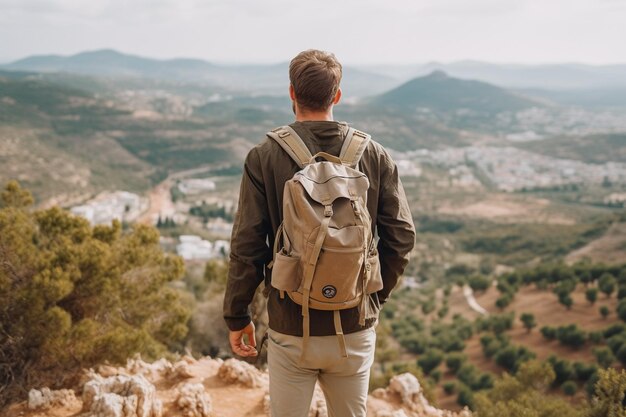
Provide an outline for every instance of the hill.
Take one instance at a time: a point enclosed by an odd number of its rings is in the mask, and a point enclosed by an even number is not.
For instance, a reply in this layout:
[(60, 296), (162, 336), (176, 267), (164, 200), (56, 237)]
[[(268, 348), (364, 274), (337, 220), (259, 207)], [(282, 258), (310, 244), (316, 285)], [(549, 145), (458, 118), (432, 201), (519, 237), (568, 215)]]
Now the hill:
[(586, 162), (600, 164), (608, 161), (617, 162), (622, 162), (626, 161), (626, 133), (608, 133), (604, 134), (598, 134), (578, 136), (559, 136), (541, 141), (528, 142), (518, 144), (518, 147), (534, 152), (560, 158), (579, 160)]
[(455, 77), (480, 80), (486, 82), (511, 88), (529, 88), (559, 91), (572, 90), (586, 90), (626, 88), (626, 64), (598, 65), (592, 65), (572, 63), (541, 64), (537, 65), (511, 64), (500, 64), (471, 60), (464, 60), (448, 63), (436, 62), (414, 65), (383, 65), (363, 67), (367, 70), (403, 79), (425, 75), (437, 70), (443, 71)]
[[(187, 58), (163, 59), (156, 59), (127, 54), (111, 49), (88, 51), (69, 56), (53, 55), (40, 55), (27, 57), (0, 67), (11, 70), (24, 70), (40, 72), (64, 72), (102, 76), (143, 78), (141, 77), (183, 82), (203, 83), (236, 91), (247, 91), (258, 93), (286, 94), (288, 83), (288, 63), (248, 65), (218, 65), (204, 60)], [(344, 89), (347, 97), (377, 94), (399, 83), (393, 77), (344, 66)]]
[(465, 111), (491, 115), (507, 111), (515, 112), (533, 107), (542, 107), (541, 103), (493, 85), (479, 81), (454, 78), (441, 71), (435, 71), (428, 75), (413, 79), (398, 87), (373, 99), (372, 104), (397, 108), (403, 108), (408, 111), (412, 111), (416, 108), (423, 108), (443, 112)]

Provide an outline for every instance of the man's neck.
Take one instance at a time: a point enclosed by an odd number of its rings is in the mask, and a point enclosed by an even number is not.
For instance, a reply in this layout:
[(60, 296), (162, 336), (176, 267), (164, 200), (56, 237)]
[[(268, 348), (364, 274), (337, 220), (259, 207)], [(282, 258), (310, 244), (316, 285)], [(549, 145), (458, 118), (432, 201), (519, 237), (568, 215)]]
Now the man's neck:
[(300, 122), (307, 121), (333, 121), (334, 119), (332, 109), (328, 111), (318, 112), (304, 112), (296, 111), (296, 116), (295, 114), (296, 121)]

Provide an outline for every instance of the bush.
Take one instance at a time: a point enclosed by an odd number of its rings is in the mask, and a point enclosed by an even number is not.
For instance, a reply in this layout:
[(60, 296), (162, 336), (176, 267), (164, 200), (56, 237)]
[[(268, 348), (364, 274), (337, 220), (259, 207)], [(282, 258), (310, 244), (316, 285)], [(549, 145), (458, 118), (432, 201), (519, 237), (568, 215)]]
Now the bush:
[(588, 339), (591, 343), (596, 344), (601, 344), (604, 339), (604, 337), (601, 331), (592, 331), (588, 333)]
[(592, 288), (588, 288), (585, 293), (586, 298), (589, 303), (593, 305), (596, 302), (598, 293), (598, 289), (594, 287), (590, 287)]
[(450, 353), (446, 358), (446, 366), (452, 374), (456, 374), (457, 372), (465, 362), (467, 358), (464, 354), (460, 353)]
[(535, 354), (523, 346), (519, 346), (509, 345), (498, 351), (494, 357), (496, 364), (509, 371), (515, 372), (522, 363), (528, 360), (535, 358)]
[(598, 371), (598, 380), (595, 386), (594, 399), (590, 404), (590, 409), (586, 417), (601, 417), (622, 416), (626, 414), (626, 410), (623, 403), (624, 399), (624, 393), (626, 390), (626, 372), (623, 370), (619, 371), (612, 368)]
[(617, 299), (620, 300), (626, 298), (626, 285), (624, 284), (620, 284), (618, 287)]
[(473, 291), (482, 292), (486, 291), (491, 285), (491, 279), (485, 276), (481, 275), (475, 275), (470, 277), (468, 281), (468, 285), (472, 288)]
[(562, 293), (558, 295), (558, 297), (559, 303), (563, 305), (569, 310), (573, 304), (573, 300), (571, 296), (570, 295), (565, 293)]
[(626, 321), (626, 299), (624, 299), (619, 301), (616, 311), (618, 316), (622, 321)]
[(581, 347), (585, 343), (587, 338), (586, 334), (583, 330), (579, 329), (576, 324), (571, 324), (567, 326), (561, 326), (557, 328), (556, 335), (557, 338), (561, 344), (576, 348)]
[(571, 396), (575, 395), (578, 388), (577, 384), (573, 381), (566, 381), (561, 385), (561, 389), (565, 395), (570, 396)]
[(453, 394), (456, 390), (456, 386), (455, 382), (451, 381), (449, 381), (443, 384), (443, 386), (444, 392), (448, 395), (449, 395)]
[(467, 406), (471, 409), (474, 409), (474, 396), (472, 390), (468, 387), (464, 385), (460, 385), (458, 388), (457, 404), (463, 407)]
[(508, 313), (500, 314), (494, 314), (487, 317), (479, 317), (476, 321), (476, 326), (478, 331), (493, 331), (497, 335), (511, 329), (514, 321), (515, 315), (512, 311)]
[(601, 367), (606, 368), (610, 367), (615, 361), (615, 357), (610, 349), (606, 347), (599, 347), (592, 350), (594, 356), (595, 356), (596, 360)]
[(560, 384), (575, 377), (575, 371), (573, 366), (571, 362), (567, 360), (558, 358), (553, 355), (548, 358), (548, 363), (551, 364), (555, 374), (555, 383)]
[(615, 277), (609, 273), (604, 273), (600, 278), (598, 284), (600, 291), (604, 293), (608, 299), (615, 289), (616, 283)]
[(520, 318), (524, 326), (527, 330), (529, 333), (532, 329), (532, 328), (536, 327), (537, 324), (535, 320), (535, 316), (531, 313), (523, 313)]
[(74, 216), (57, 207), (40, 211), (31, 211), (32, 197), (15, 182), (10, 182), (0, 198), (0, 316), (1, 337), (0, 408), (7, 399), (16, 399), (30, 388), (30, 383), (53, 388), (77, 375), (81, 370), (103, 362), (122, 363), (135, 353), (141, 353), (147, 359), (155, 359), (170, 350), (182, 350), (193, 298), (185, 299), (182, 293), (170, 286), (170, 282), (181, 279), (184, 271), (183, 261), (178, 257), (165, 254), (159, 244), (159, 234), (155, 228), (138, 225), (124, 233), (120, 222), (92, 227), (85, 219)]
[(556, 328), (548, 326), (543, 326), (540, 331), (545, 339), (550, 341), (555, 340), (557, 335), (557, 331)]
[(575, 375), (576, 375), (576, 379), (580, 381), (585, 382), (590, 379), (591, 376), (597, 372), (598, 368), (597, 364), (591, 363), (576, 362), (573, 364)]
[(602, 332), (605, 339), (611, 338), (611, 337), (619, 334), (626, 333), (626, 324), (622, 323), (616, 323), (609, 326), (605, 329)]
[(626, 344), (623, 344), (620, 348), (615, 355), (616, 359), (620, 361), (623, 366), (626, 366)]
[(418, 366), (424, 371), (427, 375), (441, 364), (443, 360), (443, 354), (440, 350), (434, 349), (428, 349), (425, 354), (421, 355), (417, 361)]
[(610, 311), (608, 307), (607, 306), (603, 306), (599, 309), (601, 316), (605, 319), (606, 319), (610, 313)]
[(497, 299), (495, 303), (496, 307), (497, 307), (502, 310), (506, 308), (512, 301), (512, 296), (508, 293), (501, 296)]
[(441, 370), (437, 369), (430, 372), (429, 376), (432, 380), (434, 383), (438, 383), (440, 381), (442, 374)]

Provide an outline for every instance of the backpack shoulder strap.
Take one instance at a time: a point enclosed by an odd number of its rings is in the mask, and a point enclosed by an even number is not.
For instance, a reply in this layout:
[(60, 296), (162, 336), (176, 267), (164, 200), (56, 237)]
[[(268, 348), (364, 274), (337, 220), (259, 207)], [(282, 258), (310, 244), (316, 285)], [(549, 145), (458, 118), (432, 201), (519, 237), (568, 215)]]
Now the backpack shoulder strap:
[(312, 156), (309, 150), (297, 133), (289, 126), (282, 126), (267, 133), (268, 136), (277, 142), (294, 161), (302, 168), (309, 164)]
[(343, 163), (353, 168), (356, 167), (371, 138), (370, 135), (350, 127), (345, 139), (339, 156)]

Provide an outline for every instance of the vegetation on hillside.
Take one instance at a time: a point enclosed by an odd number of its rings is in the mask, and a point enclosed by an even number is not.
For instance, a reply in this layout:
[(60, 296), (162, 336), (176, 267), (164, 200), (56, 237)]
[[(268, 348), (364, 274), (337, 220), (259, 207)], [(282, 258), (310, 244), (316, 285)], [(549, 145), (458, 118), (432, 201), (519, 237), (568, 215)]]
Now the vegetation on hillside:
[(60, 387), (73, 381), (81, 369), (106, 362), (121, 363), (138, 352), (148, 359), (156, 359), (172, 351), (181, 350), (191, 311), (191, 299), (170, 285), (182, 276), (184, 269), (181, 258), (163, 253), (159, 245), (159, 234), (154, 228), (138, 225), (124, 232), (119, 222), (106, 226), (91, 227), (87, 221), (56, 208), (40, 211), (31, 210), (32, 196), (15, 182), (9, 182), (0, 197), (0, 406), (10, 399), (23, 397), (28, 389), (34, 386)]

